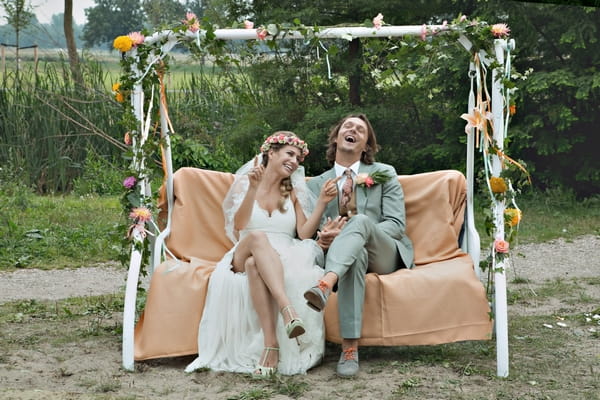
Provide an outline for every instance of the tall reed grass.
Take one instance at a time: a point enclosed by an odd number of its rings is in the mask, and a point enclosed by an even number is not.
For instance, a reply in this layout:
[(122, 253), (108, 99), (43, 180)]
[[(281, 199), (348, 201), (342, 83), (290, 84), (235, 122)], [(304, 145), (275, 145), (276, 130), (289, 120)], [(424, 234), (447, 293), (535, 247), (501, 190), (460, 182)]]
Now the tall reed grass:
[[(71, 74), (67, 60), (40, 63), (36, 70), (33, 63), (24, 63), (17, 76), (15, 68), (9, 68), (2, 76), (2, 88), (0, 92), (0, 164), (19, 173), (19, 179), (38, 193), (70, 192), (81, 177), (91, 175), (85, 173), (86, 160), (91, 157), (95, 175), (99, 158), (106, 161), (106, 168), (126, 170), (128, 161), (122, 158), (124, 129), (120, 124), (123, 110), (121, 104), (115, 101), (111, 91), (112, 84), (118, 80), (118, 59), (111, 62), (87, 60), (82, 61), (83, 85), (78, 85), (70, 79)], [(240, 102), (230, 90), (232, 74), (217, 75), (213, 69), (197, 63), (177, 65), (167, 84), (169, 110), (175, 133), (181, 138), (173, 141), (173, 146), (183, 146), (181, 153), (173, 148), (175, 168), (191, 165), (229, 171), (239, 164), (234, 158), (234, 153), (222, 144), (226, 140), (229, 127), (235, 126)]]
[(110, 159), (117, 157), (119, 150), (117, 143), (111, 143), (110, 138), (122, 136), (118, 124), (120, 117), (120, 106), (110, 97), (105, 88), (106, 74), (94, 63), (82, 64), (84, 86), (77, 85), (71, 80), (68, 62), (55, 63), (44, 63), (36, 72), (31, 65), (25, 66), (17, 75), (15, 71), (9, 71), (3, 75), (0, 96), (0, 161), (4, 167), (18, 171), (19, 180), (41, 193), (70, 191), (73, 181), (79, 174), (89, 148)]

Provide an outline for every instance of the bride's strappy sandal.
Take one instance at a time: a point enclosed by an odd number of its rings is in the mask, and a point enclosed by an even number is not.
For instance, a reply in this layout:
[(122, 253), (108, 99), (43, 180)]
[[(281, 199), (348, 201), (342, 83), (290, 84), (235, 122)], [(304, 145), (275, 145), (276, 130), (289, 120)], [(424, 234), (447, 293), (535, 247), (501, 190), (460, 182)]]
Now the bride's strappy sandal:
[(270, 352), (274, 351), (279, 352), (279, 348), (275, 347), (265, 347), (260, 362), (257, 364), (252, 376), (253, 379), (265, 379), (275, 375), (277, 371), (277, 367), (267, 367), (262, 364), (266, 364)]
[(289, 322), (285, 326), (286, 331), (288, 338), (295, 338), (305, 333), (305, 329), (303, 321), (298, 316), (294, 317), (293, 309), (291, 305), (287, 305), (281, 309), (281, 314), (287, 313), (287, 315), (289, 318)]

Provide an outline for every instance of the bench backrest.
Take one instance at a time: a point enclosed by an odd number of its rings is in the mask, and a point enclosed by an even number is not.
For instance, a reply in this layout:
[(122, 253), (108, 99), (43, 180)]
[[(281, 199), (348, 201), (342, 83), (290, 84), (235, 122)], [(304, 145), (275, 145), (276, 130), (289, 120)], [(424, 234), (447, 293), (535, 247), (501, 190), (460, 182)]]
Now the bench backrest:
[[(174, 256), (185, 260), (197, 259), (209, 266), (213, 266), (233, 244), (225, 235), (222, 202), (234, 178), (233, 174), (193, 168), (181, 168), (174, 175), (174, 198), (171, 232), (165, 243)], [(415, 264), (421, 265), (452, 258), (462, 253), (458, 246), (458, 240), (464, 217), (466, 193), (466, 182), (462, 173), (454, 170), (444, 170), (398, 177), (404, 191), (407, 222), (407, 234), (412, 239), (415, 251)], [(163, 212), (166, 207), (164, 200), (159, 205)]]

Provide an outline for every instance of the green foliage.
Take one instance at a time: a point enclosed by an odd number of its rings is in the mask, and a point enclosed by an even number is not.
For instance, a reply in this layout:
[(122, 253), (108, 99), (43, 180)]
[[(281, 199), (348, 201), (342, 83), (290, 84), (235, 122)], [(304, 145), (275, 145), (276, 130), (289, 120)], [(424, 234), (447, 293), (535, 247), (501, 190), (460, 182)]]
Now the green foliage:
[(179, 136), (173, 136), (171, 141), (172, 147), (173, 169), (176, 170), (182, 167), (194, 167), (213, 170), (231, 172), (235, 171), (235, 162), (223, 145), (219, 145), (215, 148), (210, 148), (191, 138), (182, 138)]
[(122, 191), (122, 184), (123, 176), (121, 164), (110, 160), (97, 154), (93, 148), (89, 148), (87, 154), (86, 158), (81, 168), (82, 172), (81, 175), (75, 178), (73, 184), (73, 193), (77, 195), (119, 195)]

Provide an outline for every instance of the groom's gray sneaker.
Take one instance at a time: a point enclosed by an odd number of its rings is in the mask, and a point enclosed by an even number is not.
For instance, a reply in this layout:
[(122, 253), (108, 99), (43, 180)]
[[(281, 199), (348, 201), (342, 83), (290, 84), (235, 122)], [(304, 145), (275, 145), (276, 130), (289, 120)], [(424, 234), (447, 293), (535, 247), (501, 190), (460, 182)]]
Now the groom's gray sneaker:
[(327, 294), (318, 286), (314, 286), (306, 291), (304, 294), (304, 297), (307, 301), (307, 305), (314, 310), (318, 312), (322, 311), (325, 307), (329, 294), (328, 292)]
[(343, 378), (347, 378), (355, 376), (359, 370), (359, 361), (358, 350), (354, 348), (350, 348), (341, 352), (340, 358), (337, 365), (337, 375)]

